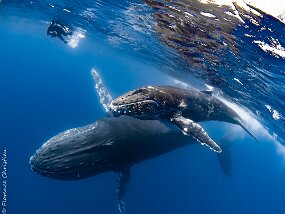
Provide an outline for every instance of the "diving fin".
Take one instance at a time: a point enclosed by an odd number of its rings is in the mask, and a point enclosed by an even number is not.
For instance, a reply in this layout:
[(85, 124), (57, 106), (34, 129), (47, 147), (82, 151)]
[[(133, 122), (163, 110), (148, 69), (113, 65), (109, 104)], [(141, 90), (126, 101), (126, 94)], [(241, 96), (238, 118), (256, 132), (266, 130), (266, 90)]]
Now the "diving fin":
[(191, 136), (203, 145), (207, 145), (208, 147), (214, 151), (219, 153), (223, 151), (222, 150), (218, 144), (212, 140), (203, 128), (197, 123), (180, 115), (176, 116), (171, 119), (171, 122), (175, 124), (178, 128), (182, 130), (183, 134), (187, 135), (191, 135)]
[(128, 184), (129, 184), (130, 176), (130, 167), (127, 167), (125, 168), (119, 172), (119, 176), (117, 182), (117, 188), (116, 192), (118, 204), (118, 208), (121, 214), (125, 214), (125, 204), (124, 200)]

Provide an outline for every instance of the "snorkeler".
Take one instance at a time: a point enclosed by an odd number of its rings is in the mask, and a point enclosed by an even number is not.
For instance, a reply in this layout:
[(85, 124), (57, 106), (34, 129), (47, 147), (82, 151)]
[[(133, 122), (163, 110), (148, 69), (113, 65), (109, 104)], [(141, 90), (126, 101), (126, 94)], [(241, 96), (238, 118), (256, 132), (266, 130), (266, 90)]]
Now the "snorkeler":
[(65, 43), (67, 43), (67, 42), (63, 37), (63, 36), (67, 36), (72, 35), (72, 32), (69, 31), (68, 27), (65, 26), (56, 21), (53, 20), (50, 24), (47, 30), (47, 35), (50, 35), (52, 37), (57, 37)]

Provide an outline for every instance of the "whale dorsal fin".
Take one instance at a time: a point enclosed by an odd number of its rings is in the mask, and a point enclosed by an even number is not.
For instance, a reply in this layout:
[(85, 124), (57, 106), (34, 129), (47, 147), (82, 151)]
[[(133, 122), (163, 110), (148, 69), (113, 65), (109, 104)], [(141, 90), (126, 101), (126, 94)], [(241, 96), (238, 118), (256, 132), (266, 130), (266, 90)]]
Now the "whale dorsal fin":
[(199, 142), (203, 145), (207, 145), (211, 149), (216, 152), (222, 152), (222, 150), (218, 144), (211, 139), (203, 128), (197, 123), (180, 115), (178, 115), (174, 117), (170, 120), (184, 133), (182, 134), (190, 135)]
[(208, 90), (201, 90), (200, 92), (205, 94), (208, 95), (212, 95), (213, 94), (213, 90), (206, 89)]
[(125, 167), (119, 172), (119, 176), (117, 182), (117, 188), (116, 192), (118, 204), (118, 208), (121, 214), (125, 214), (125, 203), (124, 201), (127, 188), (128, 184), (129, 184), (130, 176), (130, 166), (126, 166), (128, 167)]

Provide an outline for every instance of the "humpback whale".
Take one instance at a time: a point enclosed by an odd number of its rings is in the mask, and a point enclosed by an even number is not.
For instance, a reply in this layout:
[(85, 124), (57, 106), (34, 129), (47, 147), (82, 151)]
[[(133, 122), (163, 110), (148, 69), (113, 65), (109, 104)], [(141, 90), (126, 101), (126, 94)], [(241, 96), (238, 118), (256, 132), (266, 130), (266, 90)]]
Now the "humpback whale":
[[(180, 130), (170, 122), (161, 120), (143, 120), (125, 115), (115, 118), (107, 118), (101, 119), (89, 125), (64, 131), (53, 137), (43, 144), (30, 159), (31, 170), (43, 176), (59, 180), (79, 180), (98, 175), (99, 174), (111, 171), (117, 172), (119, 176), (116, 194), (117, 192), (118, 207), (121, 213), (125, 213), (125, 206), (124, 199), (126, 191), (130, 178), (130, 170), (132, 166), (141, 162), (158, 156), (174, 150), (181, 147), (196, 143), (195, 139), (182, 134)], [(109, 93), (105, 88), (99, 74), (95, 70), (91, 72), (96, 84), (96, 89), (103, 107), (107, 113), (112, 98)], [(223, 163), (231, 160), (229, 154), (227, 146), (222, 153), (218, 153), (219, 161), (222, 168), (225, 174), (230, 174), (231, 164)], [(221, 141), (226, 145), (227, 139)], [(219, 158), (221, 154), (227, 155)]]
[(202, 91), (183, 89), (171, 86), (148, 86), (131, 91), (117, 98), (111, 102), (109, 108), (115, 117), (122, 115), (127, 115), (139, 118), (140, 119), (164, 119), (169, 121), (176, 125), (184, 134), (189, 135), (196, 139), (200, 143), (209, 147), (216, 152), (221, 152), (222, 150), (220, 146), (213, 140), (209, 136), (203, 128), (197, 123), (204, 121), (221, 121), (239, 125), (256, 140), (256, 138), (245, 128), (243, 119), (233, 110), (212, 95), (211, 91)]
[[(64, 131), (53, 137), (43, 144), (30, 159), (32, 170), (46, 176), (61, 180), (76, 180), (85, 178), (109, 171), (119, 172), (132, 165), (189, 144), (187, 141), (189, 138), (184, 135), (175, 127), (171, 124), (156, 120), (141, 120), (133, 117), (125, 116), (117, 118), (107, 118), (101, 119), (89, 125)], [(192, 143), (195, 143), (194, 138)]]
[[(121, 213), (125, 213), (124, 199), (127, 187), (130, 177), (130, 168), (134, 165), (144, 161), (172, 151), (178, 148), (196, 143), (195, 139), (182, 134), (179, 129), (172, 124), (166, 121), (152, 120), (142, 120), (132, 117), (124, 115), (118, 118), (105, 118), (86, 126), (72, 129), (63, 132), (53, 137), (41, 146), (30, 159), (31, 170), (43, 176), (59, 180), (79, 180), (98, 175), (99, 174), (112, 171), (119, 173), (119, 177), (117, 187), (117, 194), (118, 206)], [(218, 153), (218, 160), (225, 174), (228, 175), (231, 166), (228, 162), (230, 157), (224, 154), (230, 154), (228, 150), (224, 149), (222, 153)]]
[[(41, 146), (30, 159), (30, 163), (32, 170), (40, 175), (60, 180), (77, 180), (86, 178), (110, 171), (119, 172), (117, 195), (120, 212), (124, 214), (124, 200), (123, 200), (130, 175), (130, 167), (143, 161), (163, 154), (184, 146), (189, 145), (189, 137), (184, 135), (174, 126), (170, 123), (156, 120), (141, 120), (133, 117), (125, 116), (117, 118), (107, 118), (99, 120), (94, 123), (83, 127), (71, 129), (63, 132), (53, 137)], [(195, 139), (190, 139), (191, 143), (195, 143)]]

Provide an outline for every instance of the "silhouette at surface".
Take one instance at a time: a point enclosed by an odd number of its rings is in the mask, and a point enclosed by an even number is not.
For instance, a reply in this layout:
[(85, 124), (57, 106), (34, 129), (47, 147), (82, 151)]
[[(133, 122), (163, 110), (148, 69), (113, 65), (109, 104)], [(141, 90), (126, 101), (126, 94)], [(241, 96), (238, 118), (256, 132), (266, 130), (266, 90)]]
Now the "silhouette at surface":
[(53, 20), (50, 24), (47, 30), (47, 35), (50, 35), (52, 37), (57, 37), (65, 43), (67, 43), (67, 42), (64, 37), (71, 35), (72, 35), (72, 33), (69, 29), (69, 28), (65, 26), (61, 23), (57, 21), (55, 21)]

